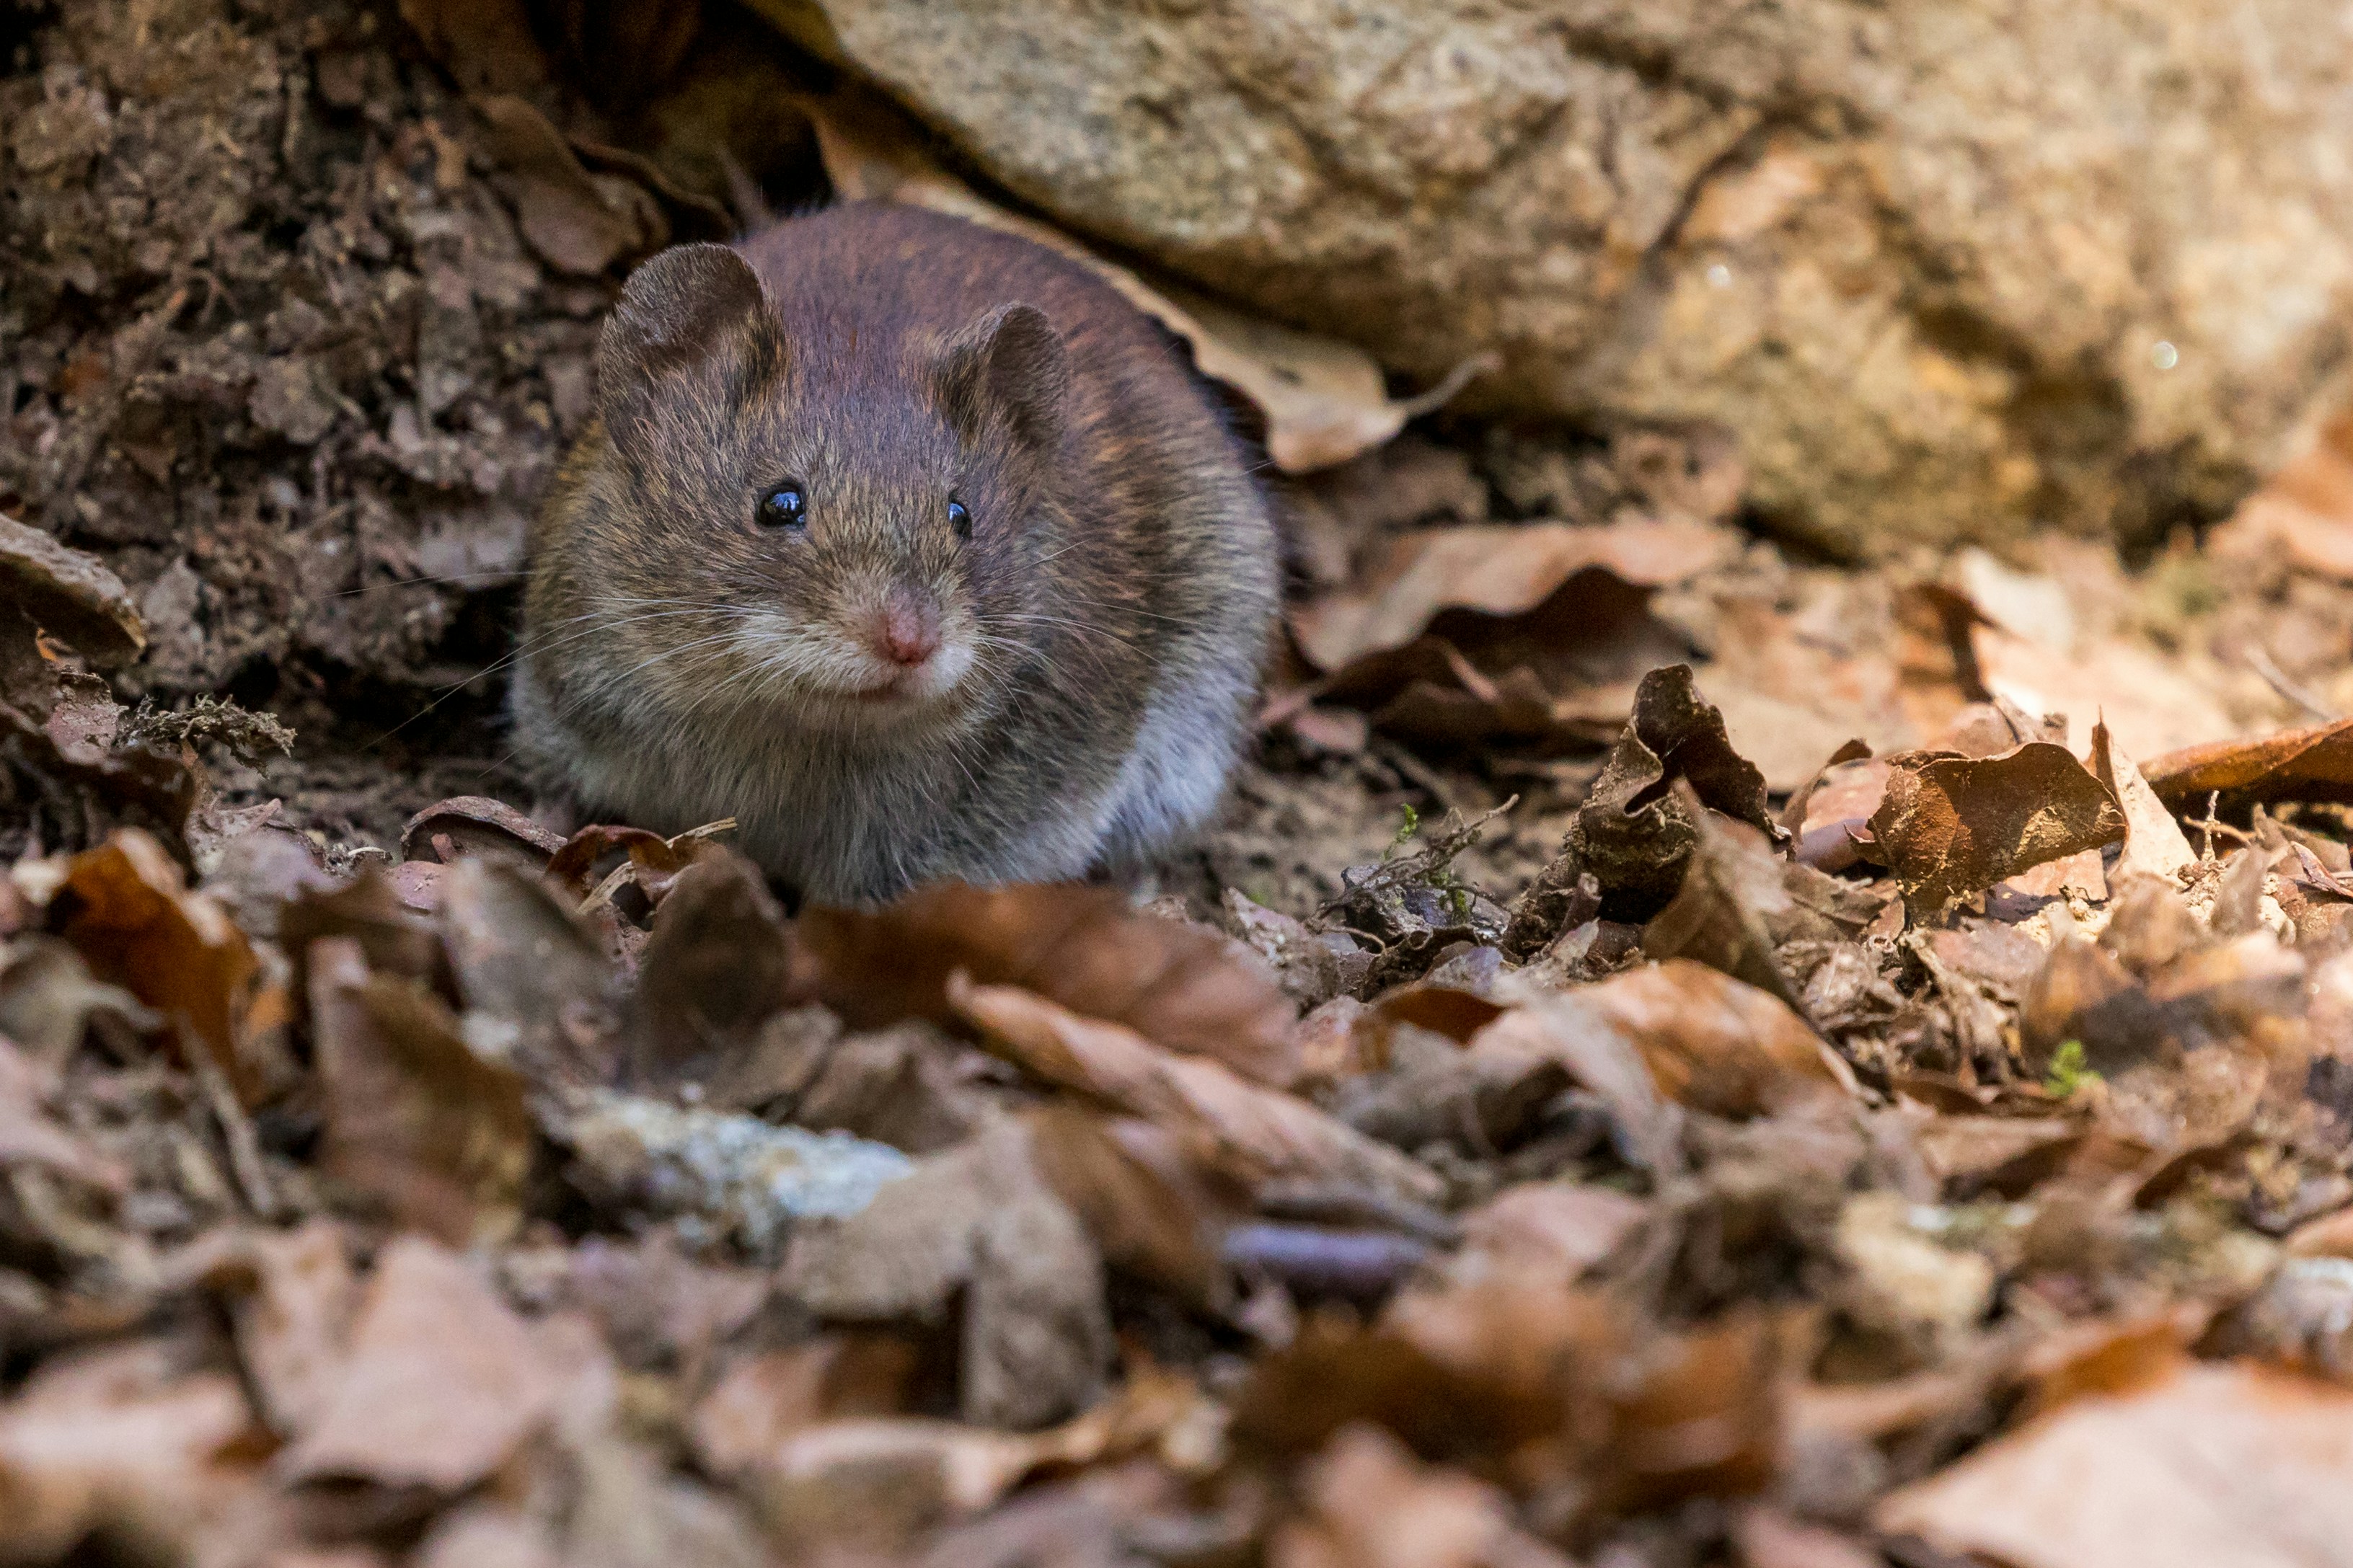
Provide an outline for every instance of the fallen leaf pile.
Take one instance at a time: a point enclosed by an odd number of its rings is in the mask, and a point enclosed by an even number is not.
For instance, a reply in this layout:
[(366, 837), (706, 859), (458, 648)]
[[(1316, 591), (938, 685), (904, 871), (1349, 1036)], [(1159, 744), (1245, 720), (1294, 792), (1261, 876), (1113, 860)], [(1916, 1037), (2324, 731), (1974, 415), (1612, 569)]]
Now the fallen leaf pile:
[[(1836, 744), (1779, 790), (1707, 690), (1723, 660), (1641, 672), (1552, 866), (1504, 905), (1457, 871), (1488, 822), (1412, 828), (1311, 919), (1228, 894), (1221, 909), (1138, 908), (1111, 887), (930, 888), (881, 910), (786, 909), (715, 825), (675, 838), (601, 824), (562, 837), (494, 799), (446, 799), (412, 819), (396, 861), (329, 868), (269, 813), (139, 816), (131, 763), (210, 790), (192, 750), (167, 759), (75, 676), (19, 700), (96, 733), (72, 777), (115, 813), (82, 850), (23, 858), (0, 883), (0, 1562), (76, 1562), (91, 1551), (178, 1562), (997, 1563), (1057, 1561), (1338, 1564), (2294, 1563), (2336, 1561), (2353, 1437), (2353, 876), (2336, 809), (2337, 728), (2216, 743), (2137, 765), (2105, 723), (2079, 756), (2067, 724), (1985, 692), (1907, 750)], [(1640, 518), (1594, 536), (1533, 528), (1498, 551), (1405, 543), (1377, 592), (1307, 605), (1293, 627), (1319, 667), (1504, 658), (1538, 688), (1558, 672), (1494, 629), (1584, 595), (1596, 570), (1663, 587), (1682, 523)]]

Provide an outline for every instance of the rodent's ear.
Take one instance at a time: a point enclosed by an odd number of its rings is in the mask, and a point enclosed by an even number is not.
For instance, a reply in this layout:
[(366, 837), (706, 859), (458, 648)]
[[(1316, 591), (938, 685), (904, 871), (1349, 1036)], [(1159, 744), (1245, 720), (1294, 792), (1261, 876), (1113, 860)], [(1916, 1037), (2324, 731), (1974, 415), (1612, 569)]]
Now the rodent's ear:
[(596, 357), (599, 396), (609, 417), (628, 391), (662, 374), (698, 363), (732, 338), (749, 332), (766, 306), (758, 277), (738, 253), (722, 245), (700, 243), (675, 247), (659, 253), (632, 272), (602, 331)]
[(944, 406), (951, 421), (976, 437), (996, 415), (1009, 422), (1017, 437), (1036, 448), (1049, 447), (1060, 439), (1071, 373), (1066, 349), (1046, 316), (1035, 307), (1018, 303), (999, 307), (976, 320), (948, 342), (939, 366), (939, 382)]

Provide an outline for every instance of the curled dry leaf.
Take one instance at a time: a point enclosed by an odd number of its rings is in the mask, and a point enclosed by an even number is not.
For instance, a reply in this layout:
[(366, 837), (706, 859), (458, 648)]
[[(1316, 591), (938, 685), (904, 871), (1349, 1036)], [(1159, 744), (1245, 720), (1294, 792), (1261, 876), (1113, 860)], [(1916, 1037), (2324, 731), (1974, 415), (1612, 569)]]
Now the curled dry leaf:
[(1409, 1117), (1397, 1127), (1417, 1146), (1430, 1138), (1461, 1132), (1466, 1110), (1475, 1117), (1480, 1133), (1496, 1147), (1511, 1147), (1521, 1139), (1537, 1110), (1572, 1084), (1596, 1094), (1608, 1109), (1620, 1153), (1631, 1165), (1664, 1174), (1681, 1169), (1682, 1116), (1662, 1095), (1640, 1049), (1592, 1004), (1590, 986), (1515, 1006), (1477, 1032), (1460, 1053), (1439, 1060), (1427, 1080), (1409, 1085), (1407, 1104), (1449, 1108), (1444, 1115), (1426, 1121)]
[(1402, 430), (1407, 421), (1448, 402), (1488, 362), (1474, 358), (1419, 398), (1391, 400), (1378, 363), (1355, 346), (1257, 320), (1198, 297), (1163, 289), (1097, 255), (1059, 230), (995, 205), (935, 164), (923, 150), (923, 133), (894, 108), (871, 93), (850, 88), (824, 101), (804, 100), (833, 189), (841, 199), (892, 201), (923, 206), (1023, 236), (1084, 265), (1190, 346), (1197, 369), (1243, 395), (1265, 418), (1267, 451), (1278, 468), (1293, 474), (1331, 467), (1383, 444)]
[(2219, 742), (2172, 752), (2141, 765), (2147, 783), (2162, 801), (2201, 809), (2210, 795), (2217, 792), (2232, 801), (2295, 799), (2353, 800), (2353, 719), (2316, 727), (2289, 731), (2253, 739)]
[(338, 889), (302, 888), (280, 908), (279, 939), (295, 966), (298, 984), (304, 982), (311, 943), (323, 937), (347, 938), (356, 942), (368, 970), (432, 983), (447, 982), (448, 965), (440, 937), (427, 913), (406, 902), (391, 877), (371, 867)]
[(1916, 910), (1937, 910), (2031, 868), (2115, 842), (2126, 835), (2126, 816), (2105, 785), (2062, 746), (2031, 741), (1999, 756), (1980, 759), (1918, 752), (1894, 759), (1885, 797), (1870, 822), (1879, 854), (1894, 869), (1906, 899)]
[(729, 1478), (754, 1469), (798, 1432), (840, 1418), (893, 1415), (902, 1410), (916, 1365), (916, 1345), (896, 1335), (826, 1332), (787, 1349), (747, 1356), (736, 1362), (696, 1405), (688, 1429), (697, 1458), (710, 1474)]
[(876, 1027), (913, 1016), (952, 1026), (960, 1020), (946, 991), (950, 975), (960, 971), (982, 985), (1015, 985), (1089, 1017), (1125, 1026), (1167, 1049), (1210, 1058), (1263, 1084), (1288, 1085), (1299, 1071), (1293, 1005), (1269, 973), (1215, 931), (1134, 912), (1114, 889), (1064, 885), (980, 889), (952, 883), (923, 889), (874, 913), (811, 908), (797, 921), (802, 995), (826, 1003), (854, 1027)]
[[(545, 868), (547, 875), (587, 900), (588, 909), (610, 900), (624, 884), (635, 885), (651, 904), (659, 905), (678, 874), (716, 848), (718, 840), (736, 826), (733, 817), (721, 819), (668, 837), (640, 828), (594, 824), (578, 829), (552, 854)], [(611, 871), (593, 889), (586, 880), (596, 866), (616, 851), (626, 853), (626, 863)]]
[(437, 60), (470, 92), (522, 93), (543, 85), (550, 75), (550, 62), (533, 32), (529, 11), (516, 0), (401, 0), (399, 13)]
[(66, 546), (47, 533), (0, 515), (0, 605), (69, 646), (95, 666), (107, 669), (131, 661), (147, 647), (146, 627), (134, 600), (121, 581), (95, 556)]
[(1651, 1215), (1651, 1204), (1608, 1188), (1558, 1180), (1512, 1185), (1462, 1216), (1462, 1247), (1446, 1266), (1448, 1278), (1466, 1286), (1492, 1278), (1525, 1278), (1566, 1288), (1617, 1249)]
[(396, 1218), (460, 1246), (512, 1226), (534, 1134), (522, 1078), (510, 1065), (478, 1055), (444, 1004), (412, 980), (370, 973), (355, 939), (322, 938), (310, 949), (309, 991), (324, 1121), (322, 1164), (329, 1174), (384, 1204)]
[(1426, 1457), (1504, 1470), (1524, 1490), (1576, 1483), (1588, 1507), (1654, 1506), (1682, 1497), (1756, 1490), (1778, 1467), (1778, 1347), (1764, 1320), (1745, 1315), (1685, 1332), (1651, 1331), (1600, 1296), (1520, 1279), (1495, 1279), (1398, 1295), (1369, 1329), (1314, 1319), (1289, 1349), (1261, 1360), (1236, 1410), (1237, 1431), (1283, 1451), (1313, 1447), (1354, 1421), (1377, 1421)]
[(403, 1237), (381, 1252), (356, 1311), (348, 1356), (326, 1381), (311, 1420), (275, 1462), (280, 1474), (290, 1480), (333, 1477), (453, 1492), (477, 1482), (501, 1465), (531, 1433), (553, 1417), (565, 1393), (565, 1375), (527, 1328), (459, 1258), (426, 1240)]
[(1444, 1186), (1433, 1172), (1368, 1139), (1301, 1099), (1250, 1082), (1217, 1062), (1166, 1052), (1129, 1027), (1085, 1016), (1016, 987), (976, 984), (959, 975), (950, 981), (950, 997), (1003, 1054), (1036, 1076), (1165, 1127), (1208, 1165), (1251, 1187), (1269, 1180), (1354, 1181), (1395, 1196), (1430, 1202)]
[(1644, 928), (1642, 951), (1653, 960), (1684, 957), (1707, 964), (1804, 1010), (1799, 986), (1780, 961), (1779, 948), (1789, 942), (1830, 942), (1855, 935), (1877, 914), (1877, 901), (1808, 866), (1781, 860), (1755, 829), (1704, 810), (1683, 780), (1672, 786), (1697, 834), (1676, 898)]
[(1733, 749), (1720, 712), (1700, 697), (1688, 665), (1651, 669), (1638, 685), (1630, 720), (1567, 835), (1566, 853), (1578, 868), (1597, 878), (1608, 910), (1614, 906), (1632, 916), (1648, 916), (1665, 905), (1679, 890), (1698, 829), (1689, 806), (1668, 787), (1677, 779), (1686, 782), (1699, 804), (1768, 835), (1775, 833), (1763, 774)]
[(99, 979), (121, 985), (145, 1005), (182, 1023), (249, 1104), (264, 1087), (264, 1066), (255, 1048), (261, 1033), (285, 1021), (285, 996), (267, 981), (253, 948), (219, 904), (206, 894), (186, 890), (180, 868), (152, 836), (136, 829), (124, 829), (104, 845), (72, 858), (48, 911), (53, 927), (76, 947)]
[(1495, 618), (1534, 612), (1583, 573), (1604, 572), (1627, 584), (1648, 589), (1683, 581), (1718, 563), (1733, 547), (1730, 534), (1695, 522), (1640, 520), (1596, 527), (1556, 523), (1460, 527), (1409, 532), (1393, 539), (1362, 582), (1293, 609), (1289, 624), (1302, 651), (1315, 668), (1329, 675), (1373, 656), (1400, 649), (1426, 633), (1445, 611), (1468, 612)]
[(465, 853), (515, 858), (537, 867), (563, 847), (565, 840), (512, 806), (489, 797), (459, 796), (441, 800), (414, 814), (404, 826), (399, 845), (402, 859), (453, 862)]
[(1873, 1519), (1883, 1531), (1919, 1536), (1942, 1552), (1978, 1554), (2022, 1568), (2299, 1568), (2342, 1560), (2342, 1543), (2353, 1539), (2353, 1494), (2342, 1483), (2353, 1461), (2353, 1392), (2248, 1363), (2204, 1364), (2177, 1362), (2171, 1374), (2131, 1392), (2077, 1399), (1879, 1503)]
[(1636, 518), (1598, 526), (1551, 524), (1419, 531), (1391, 541), (1369, 587), (1345, 589), (1299, 609), (1294, 628), (1314, 664), (1327, 657), (1341, 661), (1300, 694), (1320, 695), (1368, 710), (1373, 726), (1408, 741), (1440, 745), (1504, 742), (1545, 752), (1588, 748), (1611, 739), (1627, 681), (1688, 651), (1685, 640), (1650, 611), (1653, 589), (1706, 568), (1726, 537), (1695, 523)]

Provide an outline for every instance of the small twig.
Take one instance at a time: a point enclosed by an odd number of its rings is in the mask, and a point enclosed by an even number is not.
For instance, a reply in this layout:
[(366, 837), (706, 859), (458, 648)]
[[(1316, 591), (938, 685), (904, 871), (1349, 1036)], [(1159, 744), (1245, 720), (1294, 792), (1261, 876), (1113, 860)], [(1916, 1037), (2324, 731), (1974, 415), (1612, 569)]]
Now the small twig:
[(1410, 784), (1423, 790), (1445, 811), (1460, 813), (1461, 805), (1441, 776), (1402, 744), (1387, 737), (1375, 736), (1371, 747), (1376, 755)]
[(256, 1132), (218, 1065), (212, 1058), (206, 1045), (182, 1033), (182, 1046), (209, 1110), (223, 1136), (232, 1173), (252, 1214), (265, 1221), (279, 1218), (281, 1209), (264, 1164)]
[(1270, 1279), (1306, 1296), (1374, 1300), (1388, 1294), (1431, 1255), (1430, 1244), (1409, 1237), (1377, 1231), (1334, 1229), (1258, 1221), (1237, 1226), (1226, 1233), (1221, 1248), (1224, 1262), (1240, 1273)]
[(2211, 860), (2213, 857), (2213, 838), (2218, 832), (2242, 844), (2253, 842), (2253, 836), (2217, 820), (2220, 790), (2210, 792), (2205, 819), (2189, 824), (2204, 833), (2203, 858)]
[(2245, 663), (2281, 696), (2306, 711), (2307, 715), (2321, 722), (2335, 722), (2339, 716), (2306, 689), (2285, 675), (2259, 644), (2248, 648), (2242, 655)]
[(1342, 894), (1323, 905), (1318, 914), (1327, 916), (1351, 902), (1426, 883), (1477, 841), (1485, 825), (1514, 807), (1519, 798), (1516, 795), (1467, 824), (1454, 812), (1433, 837), (1416, 852), (1388, 860), (1371, 869), (1364, 881), (1346, 888)]

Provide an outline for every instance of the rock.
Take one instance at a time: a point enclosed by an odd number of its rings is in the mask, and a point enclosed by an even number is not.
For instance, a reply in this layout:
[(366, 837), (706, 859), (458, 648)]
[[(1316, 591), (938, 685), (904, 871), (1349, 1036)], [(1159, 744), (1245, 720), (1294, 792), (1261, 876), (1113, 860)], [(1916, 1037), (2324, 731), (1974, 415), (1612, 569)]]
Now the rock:
[(2216, 515), (2282, 453), (2349, 337), (2343, 300), (2353, 279), (2353, 100), (2335, 89), (2353, 68), (2353, 39), (2329, 0), (2136, 0), (2094, 8), (2053, 0), (1740, 8), (1612, 0), (1256, 0), (1135, 9), (1078, 0), (999, 0), (944, 9), (911, 0), (756, 0), (806, 44), (874, 77), (1005, 187), (1075, 229), (1137, 253), (1289, 323), (1358, 342), (1424, 385), (1482, 348), (1504, 357), (1468, 402), (1595, 423), (1712, 421), (1739, 435), (1758, 504), (1786, 530), (1847, 552), (2020, 532), (2040, 521), (2147, 535), (2188, 513)]

